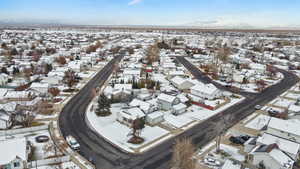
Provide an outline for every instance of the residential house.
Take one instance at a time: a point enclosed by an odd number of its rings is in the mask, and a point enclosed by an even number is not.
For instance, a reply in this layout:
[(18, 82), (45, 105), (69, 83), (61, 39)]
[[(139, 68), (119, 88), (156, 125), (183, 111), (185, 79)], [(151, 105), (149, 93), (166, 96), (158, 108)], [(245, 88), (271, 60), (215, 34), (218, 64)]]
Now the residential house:
[(255, 63), (250, 63), (249, 66), (253, 71), (254, 69), (257, 73), (264, 74), (266, 71), (266, 65)]
[(185, 104), (181, 103), (178, 104), (173, 106), (173, 114), (178, 115), (183, 113), (186, 112), (187, 106)]
[(147, 102), (137, 99), (133, 99), (129, 104), (129, 106), (135, 107), (139, 107), (145, 114), (149, 114), (157, 110), (158, 108), (151, 104)]
[(168, 110), (172, 110), (173, 106), (180, 103), (180, 101), (177, 97), (169, 95), (162, 93), (157, 97), (157, 102), (160, 109), (168, 111)]
[(155, 125), (163, 121), (164, 121), (164, 113), (163, 113), (159, 111), (154, 111), (156, 112), (153, 112), (147, 115), (146, 118), (146, 122), (151, 125)]
[(266, 133), (268, 133), (285, 139), (290, 140), (295, 142), (300, 143), (300, 124), (298, 123), (293, 122), (276, 118), (272, 117), (269, 122)]
[(3, 86), (7, 84), (9, 79), (9, 75), (2, 73), (0, 73), (0, 86)]
[(248, 160), (252, 162), (253, 165), (260, 166), (264, 166), (265, 168), (266, 169), (291, 169), (293, 168), (294, 160), (282, 151), (279, 149), (277, 144), (271, 144), (269, 145), (259, 145), (255, 148), (253, 150), (249, 155), (248, 158)]
[(195, 95), (196, 96), (201, 98), (206, 99), (212, 100), (221, 96), (221, 94), (222, 94), (220, 90), (212, 84), (206, 84), (201, 83), (197, 84), (195, 86), (191, 87), (191, 94)]
[(7, 129), (9, 129), (12, 125), (12, 116), (5, 111), (1, 109), (0, 112), (0, 130)]
[(184, 90), (189, 89), (193, 86), (196, 85), (187, 79), (183, 78), (179, 76), (175, 76), (175, 77), (170, 80), (170, 81), (174, 86), (180, 90)]
[(237, 163), (234, 162), (230, 160), (226, 160), (221, 169), (241, 169), (242, 168), (241, 164)]
[(42, 94), (47, 94), (48, 92), (48, 90), (50, 87), (48, 83), (41, 83), (35, 82), (31, 84), (30, 89), (32, 89)]
[(256, 141), (257, 145), (265, 145), (276, 144), (280, 150), (287, 154), (288, 155), (294, 160), (297, 160), (299, 153), (300, 144), (286, 139), (275, 136), (270, 134), (264, 133), (262, 136), (258, 137)]
[(12, 139), (0, 142), (0, 151), (1, 149), (2, 153), (0, 153), (0, 166), (5, 169), (22, 169), (27, 168), (27, 163), (29, 156), (31, 152), (31, 147), (28, 141), (24, 138), (20, 138), (18, 139)]
[(139, 118), (145, 118), (146, 116), (144, 112), (139, 108), (135, 107), (130, 107), (126, 108), (123, 108), (119, 113), (118, 111), (117, 117), (117, 121), (119, 121), (119, 122), (124, 124), (128, 126), (132, 126), (133, 121)]

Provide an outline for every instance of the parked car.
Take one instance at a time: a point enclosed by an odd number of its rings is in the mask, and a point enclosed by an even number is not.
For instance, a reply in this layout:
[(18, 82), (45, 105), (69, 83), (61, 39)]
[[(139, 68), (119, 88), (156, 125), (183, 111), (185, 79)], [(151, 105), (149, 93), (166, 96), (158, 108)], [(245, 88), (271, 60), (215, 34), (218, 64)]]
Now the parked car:
[(229, 138), (229, 142), (230, 141), (235, 144), (240, 144), (241, 145), (245, 143), (246, 142), (243, 138), (239, 137), (236, 137), (232, 136)]
[(221, 166), (221, 162), (217, 160), (210, 157), (206, 157), (204, 160), (204, 163), (211, 166)]
[(249, 140), (251, 137), (252, 136), (247, 135), (243, 135), (239, 137), (242, 138), (245, 142)]
[(257, 105), (256, 104), (255, 109), (258, 110), (262, 109), (262, 106), (261, 105)]
[(70, 135), (66, 137), (66, 140), (70, 147), (75, 150), (78, 151), (79, 151), (80, 147), (80, 145), (77, 141), (73, 136)]

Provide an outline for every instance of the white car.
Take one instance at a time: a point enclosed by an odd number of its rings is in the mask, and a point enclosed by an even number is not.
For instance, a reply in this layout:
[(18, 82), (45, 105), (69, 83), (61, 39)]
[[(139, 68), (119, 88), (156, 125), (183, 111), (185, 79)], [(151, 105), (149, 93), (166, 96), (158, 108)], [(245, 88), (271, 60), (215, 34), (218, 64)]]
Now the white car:
[(255, 109), (258, 110), (262, 109), (262, 106), (261, 105), (257, 105), (256, 104)]
[(204, 160), (204, 162), (206, 165), (215, 166), (221, 166), (221, 162), (215, 159), (210, 157), (206, 157)]
[(80, 149), (80, 145), (77, 141), (73, 136), (70, 135), (66, 137), (66, 140), (70, 147), (75, 150), (78, 151)]

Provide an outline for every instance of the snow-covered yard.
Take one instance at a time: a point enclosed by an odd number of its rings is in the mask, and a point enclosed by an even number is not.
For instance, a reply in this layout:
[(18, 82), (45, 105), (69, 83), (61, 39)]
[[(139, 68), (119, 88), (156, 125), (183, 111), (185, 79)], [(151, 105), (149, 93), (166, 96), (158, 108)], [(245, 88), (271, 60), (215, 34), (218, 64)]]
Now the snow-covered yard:
[[(132, 130), (128, 127), (116, 121), (116, 115), (119, 110), (120, 112), (120, 106), (116, 106), (118, 107), (112, 107), (111, 110), (112, 114), (108, 117), (98, 117), (94, 112), (88, 111), (91, 109), (88, 109), (87, 114), (87, 119), (91, 127), (96, 131), (103, 137), (116, 146), (117, 146), (128, 152), (134, 152), (138, 149), (149, 144), (162, 141), (159, 139), (161, 138), (168, 137), (170, 132), (164, 129), (157, 126), (152, 127), (146, 125), (146, 126), (142, 131), (141, 136), (146, 140), (141, 144), (137, 145), (126, 142), (128, 141), (130, 137), (129, 135)], [(147, 149), (143, 149), (144, 151)]]
[(283, 107), (288, 107), (288, 106), (293, 104), (297, 101), (288, 100), (283, 98), (278, 98), (274, 101), (273, 105)]
[(245, 125), (245, 127), (257, 130), (261, 130), (263, 127), (267, 125), (271, 117), (269, 116), (264, 115), (260, 115), (258, 116), (254, 119)]

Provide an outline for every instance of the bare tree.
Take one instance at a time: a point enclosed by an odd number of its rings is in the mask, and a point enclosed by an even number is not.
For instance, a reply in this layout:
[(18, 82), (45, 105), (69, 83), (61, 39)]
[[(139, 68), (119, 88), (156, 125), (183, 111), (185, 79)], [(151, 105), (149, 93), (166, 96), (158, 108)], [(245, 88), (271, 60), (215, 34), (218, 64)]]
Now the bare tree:
[(146, 53), (148, 63), (151, 64), (154, 62), (158, 61), (159, 59), (159, 49), (157, 44), (156, 44), (149, 46), (149, 48), (147, 50), (147, 55)]
[(196, 161), (193, 157), (195, 152), (195, 147), (192, 143), (191, 139), (186, 138), (182, 138), (177, 140), (173, 149), (172, 165), (172, 169), (195, 169), (196, 167)]

